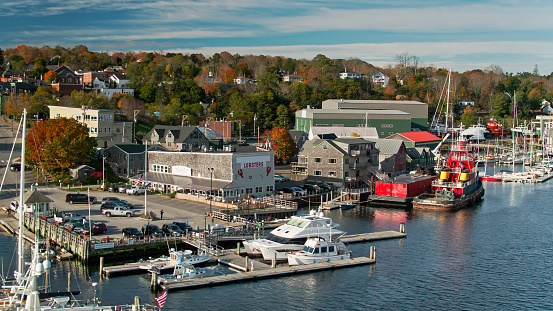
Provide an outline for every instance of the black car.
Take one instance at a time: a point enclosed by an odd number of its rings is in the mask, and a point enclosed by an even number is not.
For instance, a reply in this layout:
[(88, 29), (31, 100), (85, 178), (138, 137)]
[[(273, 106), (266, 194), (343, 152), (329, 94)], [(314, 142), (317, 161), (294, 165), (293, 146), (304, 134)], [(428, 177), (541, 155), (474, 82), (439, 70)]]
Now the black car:
[(144, 236), (144, 235), (141, 231), (136, 228), (132, 227), (122, 228), (122, 234), (124, 237), (135, 238), (143, 238)]
[(194, 229), (188, 224), (184, 222), (174, 222), (171, 224), (177, 225), (180, 229), (186, 233), (190, 231), (194, 231)]
[(305, 184), (300, 187), (301, 188), (305, 190), (309, 193), (311, 194), (316, 193), (318, 193), (320, 189), (318, 186), (316, 186), (308, 184)]
[(161, 236), (165, 235), (164, 231), (161, 230), (157, 225), (145, 224), (142, 227), (143, 234), (146, 236)]
[(90, 196), (90, 198), (86, 194), (67, 194), (65, 200), (65, 202), (67, 202), (71, 204), (78, 203), (88, 203), (89, 199), (91, 204), (97, 203), (95, 202), (97, 201), (96, 197)]
[(16, 171), (20, 171), (21, 169), (21, 164), (19, 163), (12, 163), (10, 166), (10, 170), (14, 172)]
[(162, 229), (163, 232), (169, 235), (178, 236), (180, 236), (185, 235), (185, 231), (184, 231), (174, 224), (164, 224), (161, 229)]
[(122, 200), (116, 197), (104, 197), (101, 202), (103, 204), (107, 202), (118, 202)]

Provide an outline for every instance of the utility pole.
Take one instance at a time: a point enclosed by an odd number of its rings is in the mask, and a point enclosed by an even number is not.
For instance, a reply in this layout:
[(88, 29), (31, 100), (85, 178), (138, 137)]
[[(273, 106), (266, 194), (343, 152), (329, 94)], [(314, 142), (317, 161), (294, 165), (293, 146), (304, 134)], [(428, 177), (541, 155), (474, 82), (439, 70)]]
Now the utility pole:
[(136, 124), (137, 120), (136, 118), (138, 114), (141, 111), (139, 110), (134, 110), (134, 118), (133, 135), (133, 142), (136, 143)]

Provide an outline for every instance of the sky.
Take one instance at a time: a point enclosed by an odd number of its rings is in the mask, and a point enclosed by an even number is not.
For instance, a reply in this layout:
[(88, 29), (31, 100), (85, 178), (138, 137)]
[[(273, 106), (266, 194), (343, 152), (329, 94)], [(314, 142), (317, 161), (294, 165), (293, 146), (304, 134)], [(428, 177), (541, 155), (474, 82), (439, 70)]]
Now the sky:
[(170, 0), (158, 1), (136, 0), (2, 0), (0, 27), (0, 49), (13, 48), (21, 44), (39, 47), (59, 45), (68, 48), (81, 44), (93, 51), (115, 52), (140, 51), (156, 51), (180, 53), (200, 53), (207, 57), (224, 51), (241, 55), (261, 55), (310, 60), (320, 53), (331, 59), (360, 59), (381, 68), (397, 64), (396, 56), (405, 53), (416, 56), (423, 65), (463, 72), (468, 70), (485, 69), (494, 64), (509, 73), (532, 72), (536, 65), (540, 75), (547, 75), (553, 72), (553, 24), (551, 20), (553, 1), (535, 0), (449, 0), (294, 0)]

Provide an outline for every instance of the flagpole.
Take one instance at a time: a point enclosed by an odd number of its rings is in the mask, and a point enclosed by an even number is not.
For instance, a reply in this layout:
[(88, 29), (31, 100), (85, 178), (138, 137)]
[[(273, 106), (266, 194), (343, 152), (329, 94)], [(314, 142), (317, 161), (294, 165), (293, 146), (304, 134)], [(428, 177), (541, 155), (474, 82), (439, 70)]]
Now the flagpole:
[(146, 186), (147, 174), (147, 167), (148, 169), (147, 160), (148, 162), (147, 155), (147, 142), (145, 139), (145, 163), (144, 178), (143, 183), (145, 192), (144, 195), (144, 215), (148, 216), (147, 215), (147, 190)]

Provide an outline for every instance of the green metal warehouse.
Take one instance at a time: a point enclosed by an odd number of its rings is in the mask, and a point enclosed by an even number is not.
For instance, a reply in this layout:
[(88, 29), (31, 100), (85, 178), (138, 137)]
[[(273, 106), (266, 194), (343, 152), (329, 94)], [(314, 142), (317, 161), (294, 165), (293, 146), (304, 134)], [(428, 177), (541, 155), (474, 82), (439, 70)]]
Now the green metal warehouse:
[(377, 130), (379, 137), (386, 137), (393, 134), (403, 132), (407, 132), (411, 131), (412, 123), (411, 114), (397, 110), (370, 110), (348, 109), (314, 109), (308, 108), (296, 112), (295, 119), (295, 129), (309, 133), (311, 126), (333, 126), (356, 127), (373, 127)]

